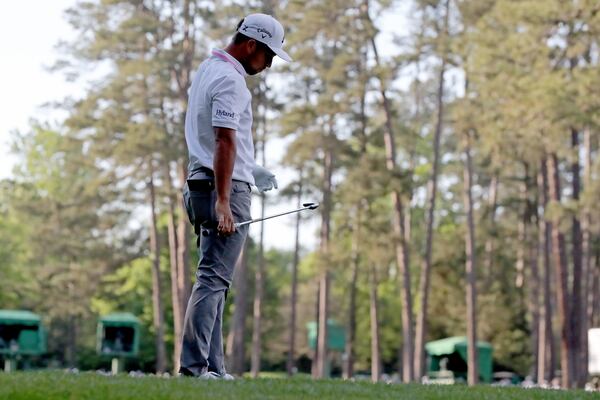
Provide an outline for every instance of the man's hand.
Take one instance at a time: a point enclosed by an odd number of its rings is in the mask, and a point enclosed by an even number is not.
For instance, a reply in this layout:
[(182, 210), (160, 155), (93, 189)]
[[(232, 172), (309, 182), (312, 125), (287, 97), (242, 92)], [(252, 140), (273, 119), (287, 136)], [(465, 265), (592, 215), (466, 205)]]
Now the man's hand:
[(274, 188), (277, 189), (278, 185), (274, 174), (269, 171), (263, 167), (256, 164), (252, 172), (255, 180), (255, 185), (261, 193), (270, 190)]
[(236, 229), (235, 228), (234, 221), (230, 205), (228, 200), (223, 201), (217, 200), (215, 206), (215, 210), (218, 223), (217, 231), (220, 235), (224, 236), (228, 236), (234, 233)]

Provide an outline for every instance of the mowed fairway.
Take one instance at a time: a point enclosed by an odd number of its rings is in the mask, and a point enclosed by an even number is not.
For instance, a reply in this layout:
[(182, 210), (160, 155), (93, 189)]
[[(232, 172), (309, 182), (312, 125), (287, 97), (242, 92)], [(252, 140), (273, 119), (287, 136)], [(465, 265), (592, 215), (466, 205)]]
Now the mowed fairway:
[(0, 373), (0, 399), (21, 400), (42, 400), (67, 399), (71, 400), (140, 399), (146, 400), (159, 399), (180, 399), (184, 400), (199, 399), (299, 399), (337, 400), (356, 399), (458, 399), (462, 400), (505, 399), (599, 399), (600, 395), (581, 391), (557, 391), (510, 388), (498, 388), (486, 386), (471, 388), (464, 386), (434, 386), (373, 384), (365, 382), (349, 382), (338, 380), (313, 381), (308, 378), (280, 379), (242, 379), (231, 382), (221, 381), (205, 381), (189, 378), (168, 378), (146, 377), (134, 378), (126, 376), (112, 377), (103, 376), (93, 373), (68, 374), (56, 371), (54, 372), (21, 372), (10, 374)]

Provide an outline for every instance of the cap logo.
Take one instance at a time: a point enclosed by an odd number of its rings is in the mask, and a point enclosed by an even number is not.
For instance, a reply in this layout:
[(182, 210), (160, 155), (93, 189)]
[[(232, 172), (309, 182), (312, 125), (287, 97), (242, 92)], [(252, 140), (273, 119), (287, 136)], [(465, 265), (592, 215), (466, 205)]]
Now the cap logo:
[(263, 39), (267, 37), (272, 38), (273, 36), (271, 32), (267, 30), (262, 27), (255, 25), (251, 25), (243, 24), (241, 30), (245, 32), (249, 29), (253, 29), (257, 31), (256, 32), (260, 34)]

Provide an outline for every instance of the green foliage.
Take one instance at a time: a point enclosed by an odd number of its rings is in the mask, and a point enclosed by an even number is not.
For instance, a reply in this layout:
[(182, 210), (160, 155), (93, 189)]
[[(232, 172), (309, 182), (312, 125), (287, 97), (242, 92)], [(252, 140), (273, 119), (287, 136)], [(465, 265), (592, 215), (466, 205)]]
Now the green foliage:
[[(331, 273), (330, 317), (348, 325), (351, 311), (357, 313), (356, 370), (369, 370), (371, 358), (369, 282), (374, 270), (377, 277), (381, 356), (387, 372), (395, 371), (402, 342), (400, 293), (389, 192), (399, 190), (410, 218), (409, 261), (415, 292), (426, 249), (427, 183), (431, 175), (440, 64), (447, 62), (438, 195), (436, 206), (427, 340), (465, 334), (465, 219), (462, 195), (464, 137), (472, 136), (476, 230), (479, 338), (493, 343), (496, 365), (527, 375), (532, 366), (530, 295), (532, 271), (526, 270), (524, 287), (514, 285), (519, 251), (535, 246), (538, 233), (535, 215), (529, 219), (529, 237), (520, 241), (518, 227), (524, 212), (542, 196), (534, 183), (542, 159), (549, 153), (557, 153), (564, 199), (539, 209), (540, 217), (557, 225), (568, 236), (574, 218), (588, 210), (594, 244), (598, 242), (597, 198), (600, 192), (598, 60), (600, 13), (594, 1), (450, 0), (450, 28), (444, 32), (443, 20), (445, 1), (419, 0), (412, 3), (408, 36), (396, 37), (397, 53), (376, 62), (372, 44), (380, 39), (379, 17), (397, 8), (397, 1), (321, 1), (191, 2), (194, 17), (189, 27), (182, 23), (187, 2), (114, 1), (80, 1), (67, 14), (70, 23), (80, 34), (55, 67), (73, 78), (85, 79), (85, 69), (96, 68), (107, 73), (88, 84), (84, 98), (64, 102), (68, 117), (60, 130), (34, 124), (29, 132), (15, 137), (15, 153), (21, 158), (12, 178), (0, 182), (0, 308), (28, 308), (41, 313), (50, 329), (50, 356), (61, 362), (67, 358), (66, 347), (76, 348), (81, 368), (107, 367), (107, 361), (94, 356), (95, 319), (103, 313), (122, 310), (133, 312), (142, 322), (141, 357), (130, 365), (151, 371), (154, 359), (151, 269), (146, 224), (148, 178), (152, 176), (157, 189), (156, 205), (160, 244), (168, 243), (168, 224), (185, 168), (183, 120), (188, 79), (209, 48), (228, 40), (241, 14), (262, 10), (275, 13), (286, 28), (286, 43), (295, 61), (248, 83), (254, 97), (255, 137), (269, 149), (271, 137), (284, 137), (287, 147), (281, 163), (302, 175), (303, 191), (319, 199), (332, 172), (329, 254), (302, 248), (299, 270), (297, 356), (311, 356), (306, 340), (305, 325), (316, 318), (317, 276), (324, 265)], [(263, 334), (264, 367), (282, 370), (287, 344), (292, 253), (267, 247)], [(570, 129), (591, 131), (591, 171), (579, 202), (569, 198), (573, 175), (567, 170), (581, 152), (570, 146)], [(387, 128), (378, 81), (385, 82), (395, 136), (398, 171), (388, 172), (383, 131)], [(173, 345), (169, 250), (164, 244), (160, 256), (167, 345)], [(356, 310), (350, 310), (351, 271), (358, 264)], [(249, 256), (248, 287), (252, 286), (258, 251), (253, 243)], [(497, 204), (490, 204), (490, 184), (498, 179)], [(320, 397), (302, 381), (296, 391)], [(231, 318), (232, 291), (226, 308), (225, 331)], [(294, 195), (300, 178), (295, 176), (285, 195)], [(196, 265), (197, 255), (190, 251), (190, 265)], [(76, 344), (68, 337), (78, 326)], [(528, 192), (522, 195), (523, 182), (529, 182)], [(417, 293), (413, 312), (421, 307)], [(332, 155), (332, 166), (324, 165), (328, 155)], [(487, 243), (494, 243), (494, 250), (488, 255)], [(247, 381), (238, 388), (248, 394)], [(365, 9), (376, 18), (367, 21)], [(248, 313), (247, 332), (253, 327)], [(492, 266), (483, 268), (489, 255)], [(352, 385), (361, 394), (367, 389)]]
[[(5, 199), (5, 212), (8, 217), (3, 224), (2, 235), (11, 235), (6, 245), (18, 250), (13, 257), (7, 257), (8, 271), (19, 271), (10, 275), (2, 282), (12, 289), (8, 292), (19, 295), (1, 306), (31, 309), (43, 315), (45, 323), (52, 328), (57, 324), (70, 324), (77, 320), (82, 321), (90, 318), (89, 298), (94, 295), (100, 278), (105, 271), (130, 253), (124, 246), (127, 241), (127, 210), (119, 202), (119, 196), (113, 185), (114, 175), (112, 171), (99, 168), (81, 140), (35, 125), (30, 134), (19, 136), (15, 145), (22, 157), (23, 162), (15, 169), (15, 181), (6, 185), (11, 190), (2, 192)], [(69, 344), (63, 342), (67, 336), (51, 329), (49, 333), (49, 351), (60, 355)]]

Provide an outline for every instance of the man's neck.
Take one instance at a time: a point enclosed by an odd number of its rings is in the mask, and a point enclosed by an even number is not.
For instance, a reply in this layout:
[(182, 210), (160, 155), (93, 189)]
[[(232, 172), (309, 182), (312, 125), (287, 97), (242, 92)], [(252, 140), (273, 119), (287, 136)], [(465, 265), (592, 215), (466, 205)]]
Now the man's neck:
[(223, 50), (226, 52), (234, 58), (239, 62), (241, 63), (242, 61), (242, 56), (240, 51), (239, 48), (232, 43), (231, 43)]

